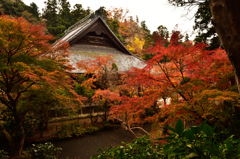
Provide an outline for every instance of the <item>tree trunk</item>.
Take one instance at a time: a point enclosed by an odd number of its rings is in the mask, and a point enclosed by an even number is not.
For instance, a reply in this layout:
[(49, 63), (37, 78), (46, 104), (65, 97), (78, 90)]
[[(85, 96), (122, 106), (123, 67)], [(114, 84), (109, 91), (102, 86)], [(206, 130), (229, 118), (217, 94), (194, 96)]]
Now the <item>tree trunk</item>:
[(107, 122), (107, 110), (105, 108), (104, 113), (104, 122)]
[(210, 0), (210, 7), (213, 19), (213, 24), (216, 31), (218, 33), (219, 39), (227, 53), (230, 60), (233, 66), (235, 74), (237, 84), (239, 92), (240, 92), (240, 4), (239, 0)]
[(11, 158), (16, 158), (17, 156), (21, 156), (21, 154), (24, 144), (25, 136), (24, 127), (23, 129), (22, 125), (20, 125), (19, 133), (18, 131), (16, 135), (14, 138), (13, 143), (10, 144), (14, 145), (12, 150), (11, 151), (10, 159)]
[(39, 125), (40, 133), (40, 138), (43, 138), (43, 119), (44, 121), (43, 117), (44, 119), (42, 109), (41, 107), (40, 116), (40, 121)]
[(90, 115), (91, 125), (95, 124), (93, 122), (92, 107), (92, 102), (89, 102), (90, 110)]
[(4, 127), (4, 126), (1, 122), (0, 124), (0, 128), (5, 137), (10, 144), (12, 142), (12, 138), (9, 133), (8, 133)]
[(43, 138), (43, 121), (40, 121), (40, 138)]
[(13, 139), (11, 136), (4, 127), (4, 126), (0, 121), (0, 128), (5, 137), (9, 143), (11, 150), (15, 149), (14, 148), (14, 144)]
[(107, 122), (107, 102), (105, 100), (104, 105), (104, 122)]

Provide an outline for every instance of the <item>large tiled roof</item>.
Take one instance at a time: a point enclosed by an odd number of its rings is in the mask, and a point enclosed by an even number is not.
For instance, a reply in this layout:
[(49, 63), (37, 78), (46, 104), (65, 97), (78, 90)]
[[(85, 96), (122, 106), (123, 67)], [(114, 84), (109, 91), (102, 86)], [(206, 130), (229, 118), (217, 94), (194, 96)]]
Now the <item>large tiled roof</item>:
[[(75, 24), (65, 31), (65, 35), (58, 41), (65, 41), (70, 43), (70, 49), (69, 49), (72, 53), (69, 58), (70, 62), (73, 66), (73, 67), (77, 68), (76, 65), (79, 61), (84, 60), (90, 59), (93, 60), (95, 55), (106, 55), (110, 54), (114, 55), (112, 57), (114, 61), (117, 65), (120, 72), (124, 72), (128, 70), (132, 67), (142, 68), (145, 65), (143, 60), (131, 54), (120, 41), (106, 24), (104, 18), (100, 15), (101, 10), (100, 9), (95, 12), (87, 16)], [(83, 33), (90, 27), (98, 20), (102, 21), (104, 26), (111, 34), (115, 41), (121, 48), (116, 48), (104, 46), (89, 45), (77, 44), (74, 43), (72, 45), (71, 42), (72, 41)], [(83, 73), (86, 71), (82, 70), (76, 69), (71, 72), (75, 73)]]
[[(81, 45), (75, 44), (71, 47), (70, 46), (70, 50), (72, 53), (69, 58), (70, 62), (70, 64), (72, 64), (74, 68), (77, 68), (76, 65), (79, 61), (84, 60), (91, 59), (89, 60), (94, 60), (96, 55), (107, 55), (111, 54), (114, 62), (118, 67), (118, 71), (120, 72), (124, 72), (128, 71), (131, 67), (143, 68), (145, 66), (144, 61), (137, 58), (135, 56), (124, 54), (115, 48), (106, 47), (102, 46), (85, 45)], [(82, 70), (76, 69), (71, 72), (76, 73), (84, 73), (85, 71), (86, 70)]]

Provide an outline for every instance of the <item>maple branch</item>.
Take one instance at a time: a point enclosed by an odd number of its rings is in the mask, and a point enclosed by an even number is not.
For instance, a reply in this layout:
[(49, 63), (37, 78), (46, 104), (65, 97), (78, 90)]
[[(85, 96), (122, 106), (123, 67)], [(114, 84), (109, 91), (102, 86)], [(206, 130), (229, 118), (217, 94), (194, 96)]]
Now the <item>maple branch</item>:
[[(30, 42), (23, 46), (23, 48), (27, 47), (29, 45), (36, 43), (38, 41), (44, 40), (42, 39), (38, 39), (36, 40), (35, 40), (31, 42)], [(29, 51), (33, 48), (35, 47), (28, 47), (28, 51), (25, 52), (24, 55), (27, 55)], [(38, 56), (40, 55), (33, 55), (35, 56), (32, 55), (28, 55), (32, 57)], [(46, 52), (46, 54), (47, 54), (47, 53)]]
[[(184, 75), (183, 72), (182, 68), (184, 67), (184, 64), (181, 68), (181, 64), (183, 63), (177, 61), (173, 61), (173, 62), (177, 68), (180, 72), (182, 77), (183, 82), (185, 83)], [(191, 99), (192, 97), (191, 95), (190, 92), (187, 91), (187, 95), (188, 94)], [(178, 67), (177, 63), (179, 63), (180, 67)], [(180, 60), (181, 60), (181, 59), (180, 58)]]
[(17, 47), (10, 51), (16, 50), (12, 55), (10, 58), (16, 54), (22, 45), (22, 44), (24, 40), (27, 35), (26, 33), (22, 38), (20, 42), (19, 43), (18, 47)]
[(148, 135), (149, 135), (149, 133), (141, 127), (133, 127), (130, 129), (134, 130), (132, 129), (140, 129), (141, 130)]
[(161, 65), (160, 62), (157, 62), (158, 65), (164, 74), (165, 76), (168, 80), (172, 86), (173, 88), (177, 88), (176, 87), (172, 82), (168, 75)]
[[(1, 75), (5, 83), (2, 84), (7, 85), (7, 76), (5, 72), (5, 69), (2, 74), (1, 72)], [(4, 76), (5, 74), (6, 78)]]
[[(159, 66), (168, 80), (174, 89), (175, 88), (177, 87), (174, 85), (169, 77), (160, 64), (161, 63), (157, 61), (158, 66)], [(182, 98), (186, 101), (188, 101), (184, 95), (180, 92), (177, 90), (177, 91)]]
[[(15, 77), (15, 75), (14, 77), (13, 75), (9, 77), (9, 85), (11, 86), (10, 89), (10, 91), (13, 85), (12, 83)], [(11, 70), (13, 74), (15, 74), (12, 68)]]
[(18, 80), (12, 83), (13, 85), (17, 83), (20, 83), (21, 84), (28, 81), (28, 78), (19, 78)]
[(11, 107), (7, 100), (3, 97), (0, 97), (0, 101), (4, 104), (11, 110), (13, 109)]
[(28, 81), (30, 79), (28, 78), (24, 78), (26, 79), (22, 78), (22, 79), (19, 79), (18, 82), (15, 83), (20, 83), (18, 85), (17, 92), (19, 92), (21, 84), (23, 84), (23, 83)]
[(32, 82), (30, 85), (23, 90), (19, 92), (18, 93), (16, 98), (15, 99), (16, 102), (20, 97), (22, 93), (27, 91), (31, 86), (35, 84), (35, 82)]
[[(5, 47), (4, 48), (1, 44), (0, 47), (4, 50), (6, 51), (4, 52), (8, 52)], [(2, 52), (0, 52), (3, 56), (5, 54)]]
[(21, 93), (26, 92), (28, 88), (29, 89), (32, 85), (37, 84), (34, 82), (33, 81), (30, 85), (23, 90), (18, 93)]
[(148, 135), (149, 135), (147, 131), (140, 127), (135, 127), (131, 128), (129, 124), (128, 124), (122, 120), (118, 118), (114, 117), (114, 119), (118, 120), (120, 123), (121, 121), (121, 123), (125, 128), (127, 130), (136, 138), (138, 138), (136, 134), (131, 130), (133, 129), (139, 129), (146, 133)]
[(8, 102), (11, 102), (10, 106), (12, 111), (14, 108), (13, 106), (14, 100), (12, 96), (11, 96), (9, 92), (5, 92), (7, 96), (10, 101)]
[[(10, 85), (10, 83), (8, 81), (9, 77), (6, 72), (6, 70), (4, 70), (2, 75), (3, 78), (5, 82), (4, 86), (5, 84), (6, 88), (6, 91), (4, 92), (9, 93), (10, 93), (11, 88), (12, 90), (12, 85)], [(4, 78), (3, 74), (7, 77), (5, 78)]]
[[(176, 61), (173, 61), (173, 62), (177, 68), (180, 72), (183, 80), (184, 80), (184, 77), (183, 72), (181, 68), (181, 63)], [(177, 63), (179, 63), (180, 67), (178, 67)]]
[[(175, 65), (180, 72), (182, 77), (183, 82), (185, 83), (184, 75), (183, 72), (182, 67), (184, 67), (183, 65), (181, 68), (181, 64), (183, 63), (179, 62), (173, 61)], [(188, 94), (190, 98), (192, 98), (190, 93), (187, 91)], [(177, 63), (179, 63), (180, 67), (178, 67)], [(180, 58), (180, 60), (181, 60), (181, 59)]]

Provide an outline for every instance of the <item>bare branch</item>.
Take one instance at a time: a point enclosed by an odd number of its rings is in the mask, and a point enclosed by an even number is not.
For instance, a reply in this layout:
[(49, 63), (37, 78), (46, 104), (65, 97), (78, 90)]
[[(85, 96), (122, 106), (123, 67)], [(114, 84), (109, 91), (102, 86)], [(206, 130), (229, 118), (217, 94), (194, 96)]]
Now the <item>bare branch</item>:
[(125, 128), (127, 130), (136, 138), (138, 138), (136, 134), (131, 130), (135, 129), (139, 129), (146, 133), (148, 135), (149, 135), (147, 131), (140, 127), (135, 127), (131, 128), (129, 124), (128, 124), (122, 120), (118, 118), (114, 117), (114, 119), (118, 120), (120, 123), (121, 121), (121, 123)]

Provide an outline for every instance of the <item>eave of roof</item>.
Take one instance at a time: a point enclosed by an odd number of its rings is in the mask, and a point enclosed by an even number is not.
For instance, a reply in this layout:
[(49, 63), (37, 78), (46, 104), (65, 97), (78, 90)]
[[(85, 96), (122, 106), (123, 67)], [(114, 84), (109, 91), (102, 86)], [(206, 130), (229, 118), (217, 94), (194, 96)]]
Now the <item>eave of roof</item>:
[[(84, 45), (82, 45), (74, 44), (71, 48), (70, 46), (70, 51), (73, 53), (69, 55), (70, 64), (76, 69), (71, 71), (73, 72), (71, 73), (85, 73), (85, 70), (83, 70), (77, 69), (77, 63), (83, 60), (94, 60), (95, 58), (95, 56), (106, 56), (111, 55), (114, 63), (118, 66), (118, 69), (119, 73), (125, 72), (129, 70), (134, 67), (141, 68), (142, 68), (145, 66), (145, 62), (134, 57), (134, 56), (126, 54), (124, 54), (115, 48), (111, 48), (102, 46)], [(78, 47), (81, 47), (81, 49), (78, 49)]]

